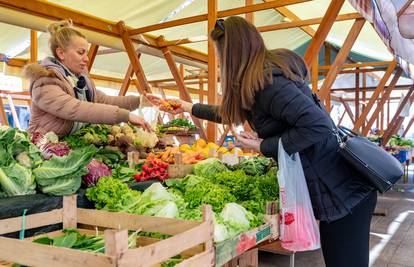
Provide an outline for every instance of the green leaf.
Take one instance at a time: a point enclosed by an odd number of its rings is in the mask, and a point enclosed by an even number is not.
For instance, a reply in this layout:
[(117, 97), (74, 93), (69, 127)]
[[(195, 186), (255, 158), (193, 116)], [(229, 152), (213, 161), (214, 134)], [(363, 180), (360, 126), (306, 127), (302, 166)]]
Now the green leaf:
[(50, 238), (46, 236), (47, 237), (44, 237), (38, 238), (32, 241), (35, 243), (47, 245), (52, 245), (53, 243), (53, 239)]
[(62, 236), (60, 236), (53, 238), (53, 246), (69, 248), (73, 247), (74, 243), (75, 245), (77, 241), (77, 233), (72, 233)]

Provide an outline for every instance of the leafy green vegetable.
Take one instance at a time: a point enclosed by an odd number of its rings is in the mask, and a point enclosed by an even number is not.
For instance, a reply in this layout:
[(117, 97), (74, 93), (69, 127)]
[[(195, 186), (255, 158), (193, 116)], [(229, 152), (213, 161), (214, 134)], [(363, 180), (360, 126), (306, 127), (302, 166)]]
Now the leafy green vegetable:
[(413, 148), (414, 147), (414, 143), (413, 141), (409, 139), (405, 139), (397, 135), (393, 135), (390, 139), (389, 144), (391, 146), (409, 147)]
[(227, 171), (228, 171), (227, 167), (219, 160), (215, 158), (208, 158), (210, 159), (203, 160), (199, 162), (193, 166), (193, 170), (195, 175), (207, 178), (211, 177), (216, 173)]
[(96, 148), (93, 146), (89, 146), (79, 150), (73, 150), (68, 155), (61, 157), (53, 156), (50, 160), (43, 163), (37, 168), (33, 170), (37, 182), (43, 192), (55, 195), (66, 195), (75, 193), (79, 188), (81, 184), (81, 177), (89, 172), (85, 166), (89, 163), (96, 152)]
[(115, 149), (105, 148), (101, 148), (103, 149), (99, 149), (99, 150), (95, 156), (95, 158), (110, 167), (113, 168), (117, 167), (125, 157), (125, 155), (120, 151)]
[(240, 164), (237, 167), (245, 172), (246, 174), (254, 176), (257, 175), (262, 175), (266, 173), (268, 169), (271, 164), (271, 160), (265, 157), (253, 157), (246, 159), (242, 160)]
[(107, 125), (103, 124), (93, 124), (84, 127), (72, 134), (65, 137), (64, 141), (68, 142), (69, 146), (72, 148), (81, 148), (92, 144), (100, 146), (102, 145), (106, 145), (109, 143), (108, 136), (111, 132), (111, 127)]
[(0, 184), (5, 196), (25, 195), (30, 194), (34, 194), (36, 185), (34, 177), (32, 173), (31, 169), (26, 168), (17, 163), (13, 163), (7, 167), (0, 167)]

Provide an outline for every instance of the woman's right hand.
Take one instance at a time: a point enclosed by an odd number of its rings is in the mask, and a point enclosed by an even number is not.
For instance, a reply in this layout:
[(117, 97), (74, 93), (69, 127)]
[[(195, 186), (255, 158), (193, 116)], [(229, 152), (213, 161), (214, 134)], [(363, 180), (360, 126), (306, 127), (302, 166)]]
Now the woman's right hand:
[(184, 101), (180, 99), (174, 99), (174, 101), (178, 103), (181, 107), (174, 109), (170, 109), (163, 105), (163, 101), (165, 101), (165, 100), (157, 96), (151, 94), (147, 94), (146, 96), (149, 101), (154, 105), (159, 107), (160, 110), (173, 114), (179, 114), (185, 112), (191, 113), (193, 105), (192, 103)]
[(143, 118), (132, 113), (129, 113), (129, 122), (136, 126), (140, 127), (149, 132), (153, 132), (154, 131), (149, 123)]

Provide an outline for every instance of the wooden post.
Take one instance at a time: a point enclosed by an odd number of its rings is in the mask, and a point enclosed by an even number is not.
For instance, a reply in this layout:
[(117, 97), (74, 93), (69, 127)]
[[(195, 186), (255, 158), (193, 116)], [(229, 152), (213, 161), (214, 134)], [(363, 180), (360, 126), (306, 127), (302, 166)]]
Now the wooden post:
[(362, 133), (363, 135), (367, 135), (370, 129), (375, 121), (378, 117), (379, 113), (383, 108), (386, 100), (387, 101), (389, 99), (390, 95), (402, 73), (402, 69), (398, 67), (398, 69), (392, 80), (387, 88), (382, 92), (382, 96), (380, 100), (380, 101), (377, 102), (377, 105), (371, 117), (365, 127), (364, 129), (363, 127)]
[(318, 62), (319, 58), (317, 54), (313, 59), (312, 62), (311, 72), (312, 84), (312, 91), (315, 93), (319, 92), (318, 91), (318, 74), (319, 66)]
[(93, 44), (92, 43), (88, 52), (88, 56), (89, 60), (87, 67), (88, 68), (88, 72), (90, 72), (95, 59), (99, 48), (99, 45)]
[(359, 34), (362, 29), (366, 19), (357, 19), (354, 23), (343, 45), (337, 55), (325, 79), (325, 80), (320, 89), (318, 95), (321, 101), (325, 100), (328, 95), (337, 75), (346, 59), (351, 49)]
[[(177, 67), (177, 66), (167, 46), (160, 49), (164, 52), (163, 53), (165, 58), (178, 87), (179, 91), (180, 98), (186, 101), (191, 103), (193, 102), (190, 95), (185, 86), (182, 74)], [(204, 128), (201, 120), (193, 116), (192, 117), (192, 118), (195, 124), (200, 130), (200, 134), (202, 138), (206, 139), (206, 136)]]
[(338, 121), (338, 125), (340, 125), (345, 116), (346, 112), (347, 113), (345, 109), (341, 117), (340, 118), (339, 123)]
[(125, 96), (127, 91), (130, 85), (132, 77), (133, 79), (134, 70), (132, 64), (129, 64), (127, 71), (123, 80), (122, 85), (121, 87), (118, 95), (121, 96)]
[(356, 68), (357, 72), (355, 74), (355, 117), (358, 118), (360, 113), (360, 76), (359, 69), (358, 67)]
[(30, 62), (32, 63), (36, 63), (38, 59), (38, 42), (37, 31), (33, 30), (31, 30), (30, 33)]
[[(248, 13), (246, 13), (245, 16), (246, 20), (251, 23), (254, 24), (254, 13), (252, 12)], [(245, 0), (245, 4), (246, 6), (251, 5), (255, 4), (254, 3), (254, 0)]]
[[(208, 104), (213, 105), (217, 104), (217, 83), (218, 79), (217, 70), (217, 63), (218, 65), (217, 59), (214, 42), (211, 38), (209, 34), (208, 35)], [(214, 29), (217, 18), (217, 8), (218, 10), (217, 0), (208, 0), (208, 33), (212, 31)], [(207, 122), (207, 137), (208, 141), (217, 142), (217, 125), (212, 122)]]
[(331, 1), (326, 13), (325, 14), (320, 25), (319, 26), (313, 38), (306, 51), (304, 56), (304, 60), (309, 67), (312, 62), (314, 56), (318, 54), (321, 47), (325, 41), (328, 34), (331, 29), (334, 22), (339, 13), (340, 10), (345, 0), (337, 0), (335, 1)]
[(386, 127), (387, 129), (390, 123), (390, 98), (387, 102), (387, 122)]
[(107, 254), (113, 256), (117, 258), (123, 253), (128, 250), (128, 231), (126, 230), (118, 230), (108, 229), (104, 231), (105, 245), (105, 254)]
[(132, 65), (139, 84), (139, 88), (138, 89), (140, 93), (145, 95), (147, 92), (151, 92), (151, 90), (147, 80), (145, 76), (145, 74), (141, 64), (140, 63), (137, 52), (135, 50), (132, 42), (130, 38), (124, 22), (120, 20), (117, 24), (118, 29), (124, 45), (127, 53)]
[(387, 130), (384, 134), (383, 139), (385, 144), (398, 129), (399, 124), (397, 123), (402, 124), (398, 122), (401, 113), (408, 101), (410, 101), (410, 107), (414, 98), (414, 83), (410, 88), (406, 95), (401, 102)]
[(397, 65), (397, 61), (392, 61), (383, 76), (377, 87), (371, 96), (369, 102), (365, 108), (364, 109), (360, 117), (356, 119), (355, 125), (354, 126), (353, 131), (359, 131), (360, 128), (364, 122), (367, 117), (368, 114), (372, 108), (379, 95), (383, 90), (385, 86), (385, 85), (392, 73), (394, 69)]
[[(364, 104), (363, 103), (361, 112), (363, 112), (365, 108), (366, 104), (366, 90), (367, 92), (366, 87), (366, 74), (364, 71), (362, 79), (362, 100)], [(365, 119), (362, 126), (365, 127)]]
[(62, 216), (63, 228), (77, 228), (77, 195), (71, 195), (69, 196), (63, 196), (63, 203)]
[(324, 57), (325, 65), (331, 65), (331, 45), (326, 43), (325, 42), (324, 48), (325, 46), (325, 50)]
[[(208, 223), (210, 227), (208, 229), (210, 230), (209, 233), (210, 238), (204, 243), (204, 247), (205, 251), (210, 251), (214, 249), (213, 239), (214, 235), (214, 233), (213, 228), (214, 230), (213, 224), (212, 211), (212, 207), (209, 205), (203, 205), (202, 211), (203, 215), (203, 221)], [(211, 262), (211, 266), (215, 266), (214, 262)], [(214, 260), (215, 259), (211, 260), (214, 261)]]
[(203, 78), (200, 74), (199, 83), (199, 103), (201, 103), (202, 104), (204, 100), (203, 98), (204, 96), (204, 85)]

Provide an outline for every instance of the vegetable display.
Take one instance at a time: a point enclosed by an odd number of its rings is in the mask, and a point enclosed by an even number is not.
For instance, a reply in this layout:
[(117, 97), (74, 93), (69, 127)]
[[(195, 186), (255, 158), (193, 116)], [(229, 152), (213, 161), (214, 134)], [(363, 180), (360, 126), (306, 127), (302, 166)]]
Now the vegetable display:
[(82, 180), (84, 184), (88, 187), (95, 186), (100, 177), (106, 176), (110, 176), (112, 175), (112, 171), (110, 168), (100, 161), (95, 159), (93, 159), (86, 165), (88, 172), (86, 175), (82, 176)]

